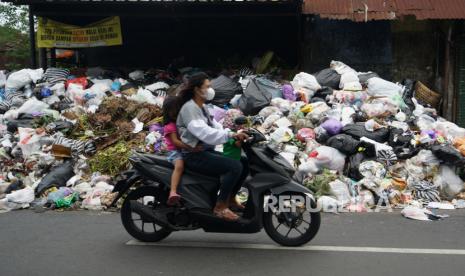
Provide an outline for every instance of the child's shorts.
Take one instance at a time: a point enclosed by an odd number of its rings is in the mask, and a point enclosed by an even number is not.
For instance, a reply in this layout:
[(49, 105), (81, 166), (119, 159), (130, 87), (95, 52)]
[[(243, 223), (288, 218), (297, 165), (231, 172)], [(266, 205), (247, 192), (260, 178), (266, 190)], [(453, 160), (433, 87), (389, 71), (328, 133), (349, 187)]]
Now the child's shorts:
[(172, 151), (171, 150), (168, 154), (167, 159), (170, 163), (174, 164), (177, 160), (182, 160), (183, 158), (183, 156), (181, 152), (176, 150)]

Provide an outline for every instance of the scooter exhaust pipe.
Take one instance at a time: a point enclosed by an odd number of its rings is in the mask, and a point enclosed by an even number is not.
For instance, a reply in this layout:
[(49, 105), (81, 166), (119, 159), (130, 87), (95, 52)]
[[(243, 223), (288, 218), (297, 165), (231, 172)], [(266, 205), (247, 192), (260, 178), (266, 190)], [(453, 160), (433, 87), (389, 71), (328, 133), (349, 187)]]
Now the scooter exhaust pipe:
[(141, 218), (143, 221), (155, 223), (163, 227), (172, 228), (168, 221), (166, 220), (154, 211), (151, 206), (148, 206), (141, 203), (135, 200), (131, 200), (130, 203), (131, 210), (141, 216)]

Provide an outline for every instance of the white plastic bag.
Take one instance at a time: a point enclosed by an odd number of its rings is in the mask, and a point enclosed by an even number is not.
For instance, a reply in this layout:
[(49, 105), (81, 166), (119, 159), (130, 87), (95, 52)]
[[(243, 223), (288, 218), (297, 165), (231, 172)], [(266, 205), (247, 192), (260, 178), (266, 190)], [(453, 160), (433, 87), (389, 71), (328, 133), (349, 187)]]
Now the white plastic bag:
[(354, 123), (352, 115), (355, 114), (355, 111), (353, 107), (348, 106), (344, 106), (342, 109), (341, 118), (341, 122), (343, 126)]
[(38, 112), (42, 112), (46, 109), (48, 109), (49, 105), (43, 102), (38, 100), (34, 97), (33, 97), (28, 100), (17, 110), (18, 114), (22, 114), (23, 113), (28, 114), (32, 114)]
[(322, 196), (318, 198), (317, 203), (317, 207), (324, 212), (335, 213), (339, 212), (338, 211), (338, 207), (340, 206), (340, 204), (338, 200), (328, 196)]
[(241, 94), (237, 94), (239, 95), (235, 95), (230, 101), (230, 103), (234, 108), (238, 107), (239, 101), (242, 96)]
[(452, 167), (441, 164), (439, 172), (436, 176), (433, 181), (435, 185), (441, 187), (442, 194), (449, 199), (451, 199), (456, 195), (461, 192), (464, 188), (464, 183), (461, 179), (455, 172), (455, 171)]
[(279, 128), (274, 131), (270, 136), (271, 140), (277, 143), (286, 142), (290, 141), (294, 136), (294, 135), (291, 129), (284, 127), (283, 128)]
[(111, 192), (113, 190), (114, 186), (107, 183), (103, 181), (100, 181), (96, 183), (95, 186), (96, 189), (100, 189), (104, 191), (105, 192)]
[(275, 114), (268, 116), (263, 123), (262, 126), (265, 130), (271, 128), (273, 125), (273, 123), (281, 118), (281, 115)]
[(17, 119), (19, 115), (18, 111), (16, 110), (18, 109), (12, 109), (8, 110), (3, 116), (3, 119), (8, 120), (6, 121)]
[(395, 115), (396, 120), (397, 120), (401, 122), (405, 122), (407, 118), (405, 113), (401, 111), (399, 112)]
[(356, 73), (352, 71), (348, 72), (347, 72), (341, 75), (341, 78), (339, 87), (344, 90), (351, 91), (358, 91), (362, 90), (362, 87), (359, 81), (359, 79)]
[(423, 114), (419, 116), (416, 123), (419, 129), (423, 131), (426, 130), (431, 130), (435, 129), (436, 124), (436, 120), (433, 118), (425, 114)]
[(19, 141), (18, 146), (21, 148), (24, 159), (35, 153), (41, 152), (40, 149), (41, 148), (40, 143), (40, 138), (45, 134), (37, 134), (35, 130), (30, 128), (25, 128), (19, 127), (18, 129), (19, 137)]
[[(101, 210), (103, 207), (101, 203), (101, 196), (108, 192), (110, 189), (106, 188), (106, 186), (102, 188), (103, 187), (97, 187), (97, 185), (101, 182), (97, 183), (95, 188), (94, 188), (88, 193), (87, 194), (82, 202), (81, 207), (82, 208), (90, 210)], [(109, 184), (104, 183), (107, 185)]]
[(134, 71), (130, 73), (129, 74), (129, 78), (133, 80), (139, 80), (144, 78), (144, 72), (141, 70), (138, 70)]
[(113, 80), (109, 79), (91, 79), (91, 81), (95, 84), (88, 88), (94, 88), (94, 89), (100, 86), (101, 87), (106, 87), (104, 92), (107, 91), (109, 91), (112, 84), (113, 84)]
[(316, 174), (320, 169), (317, 165), (315, 159), (311, 158), (305, 162), (301, 163), (298, 168), (298, 171), (303, 173), (307, 173)]
[(394, 114), (396, 114), (398, 110), (398, 107), (396, 106), (391, 102), (386, 99), (384, 101), (380, 99), (369, 102), (366, 102), (361, 106), (361, 110), (366, 113), (368, 117), (373, 117), (388, 116)]
[(401, 95), (402, 91), (402, 87), (396, 84), (377, 77), (373, 77), (375, 78), (371, 78), (367, 81), (368, 85), (367, 93), (371, 96), (379, 96), (390, 97), (397, 96)]
[(309, 160), (314, 159), (316, 165), (320, 168), (318, 169), (326, 168), (331, 170), (335, 170), (342, 173), (345, 165), (345, 155), (340, 152), (336, 149), (331, 147), (325, 146), (320, 146), (314, 151), (317, 153), (316, 157), (309, 158)]
[(393, 121), (389, 123), (390, 126), (394, 128), (402, 129), (405, 133), (409, 128), (409, 125), (407, 123), (398, 121)]
[(427, 208), (432, 209), (450, 210), (454, 210), (455, 208), (454, 204), (452, 204), (448, 202), (429, 202), (427, 206)]
[(23, 69), (16, 72), (11, 73), (6, 81), (5, 89), (6, 88), (7, 89), (16, 91), (31, 83), (32, 82), (37, 82), (37, 80), (41, 79), (43, 75), (43, 69), (40, 68), (35, 70), (31, 69)]
[(268, 106), (264, 108), (257, 114), (260, 116), (261, 116), (266, 119), (267, 118), (271, 115), (276, 114), (280, 116), (284, 115), (281, 112), (278, 107), (274, 106)]
[(78, 184), (73, 187), (73, 190), (77, 192), (81, 195), (85, 195), (90, 192), (92, 191), (92, 189), (91, 185), (87, 182), (83, 182)]
[(295, 76), (291, 84), (296, 91), (305, 93), (311, 98), (317, 90), (321, 88), (320, 84), (319, 84), (314, 76), (304, 72), (301, 72)]
[(288, 163), (290, 165), (293, 167), (294, 167), (295, 159), (295, 154), (290, 152), (280, 152), (279, 155), (285, 159)]
[(435, 125), (436, 130), (441, 132), (442, 133), (448, 138), (453, 139), (464, 138), (465, 136), (465, 128), (462, 128), (451, 122), (447, 121), (442, 121), (438, 120)]
[(416, 220), (424, 221), (428, 221), (432, 220), (429, 218), (433, 218), (437, 219), (440, 217), (435, 217), (433, 213), (425, 208), (421, 208), (413, 206), (406, 206), (401, 212), (401, 213), (404, 217)]
[(50, 88), (54, 95), (59, 96), (65, 96), (65, 90), (66, 92), (65, 86), (63, 82), (58, 82), (60, 83), (57, 83), (51, 87)]
[(66, 184), (67, 187), (71, 187), (75, 186), (78, 181), (81, 180), (82, 176), (80, 174), (76, 174), (67, 181)]
[(84, 105), (85, 101), (84, 97), (85, 93), (84, 89), (83, 89), (82, 85), (74, 83), (72, 83), (68, 85), (67, 92), (66, 92), (69, 96), (74, 102), (75, 104), (80, 105)]
[(55, 95), (52, 95), (46, 98), (42, 99), (43, 102), (49, 105), (53, 105), (53, 104), (61, 101), (59, 97)]
[(311, 103), (312, 109), (312, 111), (311, 112), (307, 114), (307, 117), (311, 119), (318, 120), (322, 119), (324, 114), (325, 113), (331, 109), (325, 102), (314, 102), (316, 103)]
[(273, 98), (270, 104), (273, 106), (278, 107), (281, 112), (287, 112), (291, 110), (291, 102), (288, 100), (280, 98)]
[(133, 100), (140, 103), (147, 103), (159, 106), (162, 106), (163, 104), (163, 98), (154, 96), (150, 91), (142, 88), (139, 88), (138, 92), (130, 97), (128, 98), (131, 100)]
[(351, 73), (349, 72), (357, 73), (356, 71), (349, 66), (343, 63), (344, 62), (336, 61), (331, 61), (330, 65), (330, 69), (331, 68), (337, 72), (338, 74), (342, 75), (346, 73)]
[(170, 88), (170, 87), (167, 83), (163, 82), (157, 82), (155, 83), (154, 83), (145, 87), (145, 89), (146, 89), (152, 92), (163, 89), (164, 90), (166, 90)]
[(278, 127), (291, 127), (292, 125), (292, 123), (285, 117), (283, 117), (279, 119), (274, 122), (274, 126), (275, 125)]
[(0, 70), (0, 88), (3, 88), (5, 86), (6, 82), (6, 75), (5, 75), (3, 70)]
[(26, 204), (31, 203), (34, 199), (34, 191), (35, 190), (30, 187), (26, 187), (26, 188), (14, 191), (9, 194), (6, 195), (6, 199), (10, 202), (21, 204)]
[(342, 181), (338, 179), (329, 183), (331, 193), (335, 196), (340, 203), (341, 205), (345, 205), (349, 203), (350, 203), (351, 198), (349, 190), (347, 184)]
[(136, 118), (133, 119), (132, 122), (134, 124), (134, 128), (132, 132), (133, 133), (138, 133), (143, 130), (144, 124), (138, 120), (137, 116)]

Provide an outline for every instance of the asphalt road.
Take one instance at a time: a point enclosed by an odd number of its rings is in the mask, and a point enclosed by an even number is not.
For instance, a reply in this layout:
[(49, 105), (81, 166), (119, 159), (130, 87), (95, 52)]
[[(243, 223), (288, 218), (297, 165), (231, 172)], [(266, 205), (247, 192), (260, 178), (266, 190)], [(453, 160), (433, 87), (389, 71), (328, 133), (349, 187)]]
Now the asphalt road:
[[(264, 232), (250, 235), (238, 234), (212, 234), (201, 231), (174, 233), (159, 245), (147, 246), (135, 242), (125, 231), (120, 222), (118, 213), (94, 212), (57, 212), (35, 213), (31, 211), (17, 211), (0, 214), (0, 275), (62, 275), (67, 276), (82, 275), (346, 275), (368, 276), (378, 275), (465, 275), (465, 210), (445, 211), (451, 216), (441, 221), (424, 222), (405, 219), (398, 212), (388, 213), (343, 214), (339, 215), (324, 214), (320, 232), (307, 248), (279, 250)], [(448, 249), (452, 251), (441, 251), (433, 249)], [(410, 253), (405, 253), (410, 249), (417, 249)], [(388, 252), (394, 248), (395, 253)]]

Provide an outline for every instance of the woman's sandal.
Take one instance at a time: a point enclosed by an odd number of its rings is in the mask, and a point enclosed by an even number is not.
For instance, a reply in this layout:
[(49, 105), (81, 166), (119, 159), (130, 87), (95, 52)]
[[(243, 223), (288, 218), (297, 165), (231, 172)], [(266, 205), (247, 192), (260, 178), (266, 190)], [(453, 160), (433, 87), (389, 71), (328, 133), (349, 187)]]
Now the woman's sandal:
[(227, 221), (237, 221), (240, 217), (228, 208), (220, 210), (215, 210), (213, 211), (215, 216), (217, 216), (217, 217)]
[(239, 203), (235, 200), (231, 200), (229, 205), (231, 209), (240, 210), (238, 211), (243, 211), (245, 208), (245, 206)]
[(241, 204), (235, 203), (231, 203), (230, 205), (230, 209), (234, 211), (238, 211), (240, 212), (245, 210), (245, 206)]
[(174, 192), (175, 193), (171, 192), (170, 191), (169, 197), (167, 201), (167, 205), (172, 206), (178, 205), (180, 201), (181, 197), (180, 195)]

